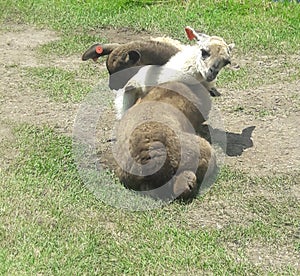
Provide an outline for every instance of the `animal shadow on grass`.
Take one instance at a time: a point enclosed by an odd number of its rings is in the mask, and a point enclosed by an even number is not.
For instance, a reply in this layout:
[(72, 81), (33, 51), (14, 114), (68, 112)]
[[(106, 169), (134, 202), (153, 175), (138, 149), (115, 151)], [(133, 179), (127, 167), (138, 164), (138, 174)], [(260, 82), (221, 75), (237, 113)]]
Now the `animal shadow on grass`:
[[(245, 149), (253, 147), (253, 142), (251, 137), (254, 130), (256, 126), (250, 126), (243, 129), (241, 133), (226, 132), (223, 130), (213, 128), (209, 125), (202, 125), (200, 131), (198, 128), (198, 134), (211, 143), (220, 145), (223, 149), (227, 156), (241, 156)], [(100, 167), (98, 169), (104, 168), (110, 171), (116, 171), (118, 168), (118, 162), (114, 157), (111, 149), (116, 139), (110, 139), (106, 141), (110, 146), (103, 151), (98, 151), (97, 155)], [(213, 182), (208, 183), (210, 184), (206, 183), (204, 187), (210, 187)], [(187, 199), (186, 203), (192, 202), (192, 198), (188, 200)], [(224, 135), (226, 138), (226, 143), (224, 143)], [(218, 167), (215, 176), (216, 176), (219, 169)], [(210, 179), (210, 181), (214, 181), (216, 179)]]
[[(251, 126), (244, 129), (243, 129), (241, 133), (225, 132), (227, 141), (226, 146), (226, 155), (231, 156), (241, 156), (245, 149), (250, 148), (253, 146), (253, 142), (251, 137), (253, 132), (255, 128), (255, 126)], [(199, 135), (203, 137), (211, 143), (212, 143), (212, 141), (211, 137), (213, 136), (214, 140), (214, 142), (218, 143), (223, 136), (224, 138), (224, 131), (217, 129), (215, 129), (208, 125), (203, 125), (202, 129), (199, 131)]]
[[(226, 138), (226, 152), (225, 152), (227, 156), (241, 156), (244, 151), (249, 148), (253, 147), (252, 134), (256, 126), (251, 126), (243, 129), (241, 133), (225, 132)], [(204, 124), (198, 132), (198, 134), (209, 142), (212, 143), (211, 137), (213, 136), (213, 142), (218, 144), (223, 145), (224, 132), (223, 130), (215, 129), (208, 125)], [(107, 150), (103, 152), (99, 151), (97, 156), (101, 156), (100, 161), (101, 165), (108, 169), (113, 169), (113, 170), (117, 167), (117, 163), (113, 156), (111, 150)], [(112, 143), (116, 142), (115, 137), (106, 141), (108, 143)]]

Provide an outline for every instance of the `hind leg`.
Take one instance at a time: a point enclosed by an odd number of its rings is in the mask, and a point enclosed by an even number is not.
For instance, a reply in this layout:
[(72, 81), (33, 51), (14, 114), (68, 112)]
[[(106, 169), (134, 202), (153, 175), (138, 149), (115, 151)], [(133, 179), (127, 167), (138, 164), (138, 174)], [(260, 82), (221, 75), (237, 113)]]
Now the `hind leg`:
[(196, 172), (198, 187), (200, 190), (209, 188), (214, 182), (215, 181), (218, 170), (216, 160), (216, 154), (214, 150), (211, 146), (206, 140), (201, 137), (197, 137), (200, 150), (200, 157), (197, 170)]
[(193, 198), (195, 196), (197, 189), (197, 179), (195, 173), (187, 170), (182, 172), (176, 177), (173, 187), (173, 192), (176, 198), (182, 200), (186, 201)]
[[(174, 196), (182, 200), (187, 201), (191, 200), (196, 197), (199, 191), (200, 187), (207, 187), (209, 180), (214, 178), (216, 166), (215, 153), (211, 146), (206, 140), (201, 137), (196, 135), (190, 135), (189, 133), (185, 140), (186, 142), (185, 147), (186, 154), (183, 156), (187, 157), (181, 160), (182, 162), (181, 166), (185, 169), (180, 172), (176, 177), (174, 182), (173, 189)], [(195, 151), (195, 149), (198, 145), (199, 149), (199, 152)]]

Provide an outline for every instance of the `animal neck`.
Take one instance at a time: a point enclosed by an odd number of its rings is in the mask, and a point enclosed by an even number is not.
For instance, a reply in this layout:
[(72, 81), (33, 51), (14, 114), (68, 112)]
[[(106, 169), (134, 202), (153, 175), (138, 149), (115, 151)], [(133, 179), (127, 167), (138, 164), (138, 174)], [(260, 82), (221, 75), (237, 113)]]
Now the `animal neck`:
[(200, 53), (200, 49), (195, 45), (196, 46), (185, 46), (183, 50), (179, 52), (170, 59), (169, 62), (166, 63), (166, 67), (170, 68), (174, 70), (178, 70), (180, 71), (183, 69), (192, 65), (196, 66), (196, 59), (199, 53)]
[[(198, 72), (197, 67), (197, 59), (200, 54), (201, 56), (201, 51), (197, 45), (194, 46), (185, 46), (185, 48), (174, 56), (165, 64), (164, 71), (165, 71), (163, 75), (174, 75), (174, 80), (182, 80), (190, 78), (194, 78), (200, 81), (204, 80), (200, 72)], [(166, 70), (170, 72), (167, 74)]]

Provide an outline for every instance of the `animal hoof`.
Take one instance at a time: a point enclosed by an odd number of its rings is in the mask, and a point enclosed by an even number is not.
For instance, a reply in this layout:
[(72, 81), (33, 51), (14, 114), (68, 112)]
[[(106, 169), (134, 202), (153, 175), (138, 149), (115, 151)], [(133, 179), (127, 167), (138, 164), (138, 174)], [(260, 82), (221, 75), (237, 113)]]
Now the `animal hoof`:
[(196, 179), (196, 175), (191, 171), (184, 171), (178, 175), (174, 184), (174, 188), (173, 188), (175, 196), (179, 199), (181, 199), (186, 200), (191, 198), (194, 193), (197, 184)]
[(221, 96), (221, 93), (219, 92), (218, 91), (216, 88), (211, 88), (209, 91), (210, 95), (213, 97)]

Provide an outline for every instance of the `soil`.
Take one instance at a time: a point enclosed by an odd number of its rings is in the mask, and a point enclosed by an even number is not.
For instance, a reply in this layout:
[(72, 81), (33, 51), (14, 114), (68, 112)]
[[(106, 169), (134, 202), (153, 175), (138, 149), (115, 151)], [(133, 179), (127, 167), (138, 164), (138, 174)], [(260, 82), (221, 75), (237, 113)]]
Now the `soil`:
[[(253, 89), (233, 91), (226, 91), (222, 97), (218, 100), (218, 105), (222, 111), (226, 129), (235, 132), (241, 132), (249, 127), (253, 127), (253, 132), (248, 132), (251, 136), (253, 142), (253, 146), (246, 149), (240, 155), (227, 157), (227, 164), (240, 169), (252, 175), (269, 175), (291, 173), (299, 171), (300, 165), (300, 131), (299, 127), (300, 119), (300, 80), (297, 81), (268, 85)], [(241, 112), (228, 112), (228, 103), (232, 106), (243, 105), (245, 109)], [(258, 116), (260, 111), (264, 111), (268, 115)]]
[(109, 42), (116, 43), (114, 42), (121, 43), (126, 43), (130, 41), (145, 39), (149, 39), (151, 37), (162, 36), (162, 34), (155, 33), (151, 33), (144, 31), (138, 31), (130, 28), (124, 27), (122, 28), (108, 28), (94, 29), (87, 34), (91, 35), (95, 35), (105, 39)]

